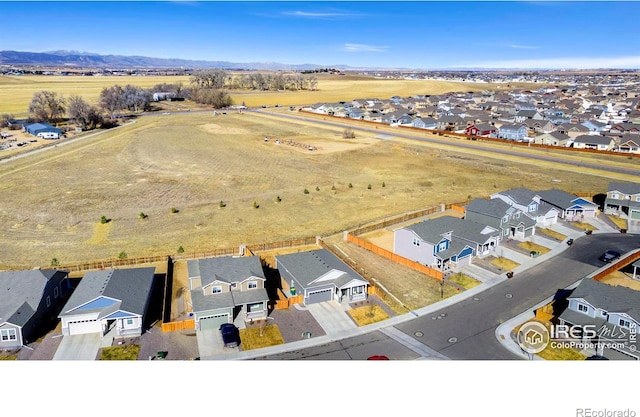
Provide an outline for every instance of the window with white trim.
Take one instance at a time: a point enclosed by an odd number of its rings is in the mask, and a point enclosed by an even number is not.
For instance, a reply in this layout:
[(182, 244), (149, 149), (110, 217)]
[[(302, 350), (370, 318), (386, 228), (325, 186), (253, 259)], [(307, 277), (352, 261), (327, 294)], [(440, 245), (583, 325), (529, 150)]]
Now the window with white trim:
[(619, 318), (619, 324), (620, 326), (629, 328), (631, 324), (630, 321), (626, 320), (621, 318), (620, 320)]
[(578, 311), (582, 312), (587, 313), (589, 309), (588, 310), (588, 306), (582, 304), (578, 304)]
[(222, 290), (221, 286), (216, 286), (212, 287), (212, 293), (214, 294), (221, 293), (222, 291)]
[(446, 250), (447, 246), (447, 242), (443, 242), (439, 243), (438, 247), (438, 251), (442, 251)]
[(232, 282), (231, 284), (231, 288), (237, 288), (237, 284), (239, 283), (236, 282)]
[(256, 289), (257, 287), (257, 282), (255, 281), (251, 281), (249, 282), (248, 283), (248, 289)]
[(412, 244), (415, 246), (420, 246), (420, 240), (416, 238), (415, 238), (412, 240)]
[(1, 330), (0, 331), (0, 341), (13, 341), (17, 340), (17, 336), (16, 329), (3, 329)]
[(127, 318), (126, 321), (126, 325), (133, 325), (134, 321), (133, 318)]

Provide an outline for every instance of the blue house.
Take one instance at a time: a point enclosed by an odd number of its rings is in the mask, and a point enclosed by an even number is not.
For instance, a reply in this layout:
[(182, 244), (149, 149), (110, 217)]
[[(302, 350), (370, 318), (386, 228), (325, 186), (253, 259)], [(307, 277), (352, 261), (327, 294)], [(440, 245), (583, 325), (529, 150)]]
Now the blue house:
[(505, 124), (498, 129), (498, 138), (515, 141), (521, 142), (528, 138), (527, 133), (527, 127), (523, 124)]

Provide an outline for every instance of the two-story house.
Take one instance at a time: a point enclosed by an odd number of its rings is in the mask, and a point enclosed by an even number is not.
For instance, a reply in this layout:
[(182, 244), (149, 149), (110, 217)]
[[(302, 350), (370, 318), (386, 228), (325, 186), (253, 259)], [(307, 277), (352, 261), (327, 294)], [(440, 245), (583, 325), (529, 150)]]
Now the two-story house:
[[(635, 341), (636, 333), (640, 326), (640, 292), (623, 286), (614, 286), (585, 277), (567, 298), (568, 306), (558, 317), (560, 324), (567, 325), (581, 329), (588, 329), (597, 335), (592, 338), (584, 338), (583, 342), (595, 343), (598, 348), (595, 353), (611, 359), (640, 359), (640, 354), (636, 351), (637, 341)], [(600, 342), (600, 347), (596, 344)]]
[(467, 220), (460, 219), (452, 216), (445, 216), (428, 220), (395, 230), (394, 235), (394, 245), (393, 252), (408, 259), (439, 270), (447, 270), (466, 265), (472, 262), (472, 256), (485, 256), (494, 252), (500, 241), (500, 231), (485, 225)]
[(550, 189), (537, 192), (540, 202), (540, 207), (544, 208), (546, 206), (552, 207), (558, 210), (558, 217), (571, 221), (576, 221), (585, 218), (592, 218), (596, 216), (598, 212), (598, 205), (586, 199), (558, 189)]
[(610, 182), (608, 186), (604, 207), (604, 211), (609, 214), (618, 213), (626, 214), (631, 219), (640, 219), (640, 184), (634, 183), (626, 183)]
[(36, 340), (52, 328), (51, 323), (55, 321), (71, 289), (68, 272), (55, 270), (23, 270), (0, 272), (0, 350), (19, 348)]
[(259, 257), (255, 256), (239, 257), (226, 256), (193, 260), (187, 262), (191, 299), (196, 331), (217, 330), (221, 324), (234, 322), (238, 318), (241, 324), (252, 320), (265, 318), (267, 314), (269, 297), (265, 287), (266, 278)]
[(512, 189), (493, 194), (489, 197), (492, 199), (497, 198), (518, 209), (523, 212), (536, 221), (537, 225), (542, 226), (547, 226), (556, 223), (559, 212), (555, 207), (549, 206), (540, 206), (540, 196), (534, 191), (524, 188), (514, 188)]
[(512, 206), (499, 199), (482, 199), (476, 198), (464, 207), (466, 211), (465, 219), (491, 227), (501, 232), (501, 239), (512, 238), (519, 240), (523, 240), (535, 234), (535, 227), (536, 221), (515, 207)]
[(503, 139), (521, 142), (526, 140), (528, 137), (528, 131), (527, 127), (523, 124), (503, 124), (498, 130), (497, 137)]

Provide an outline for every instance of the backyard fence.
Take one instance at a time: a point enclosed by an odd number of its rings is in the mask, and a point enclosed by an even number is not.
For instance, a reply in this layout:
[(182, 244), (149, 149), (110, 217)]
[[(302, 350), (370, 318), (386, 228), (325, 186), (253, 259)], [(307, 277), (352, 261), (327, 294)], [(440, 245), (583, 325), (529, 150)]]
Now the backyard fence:
[(161, 323), (161, 328), (162, 332), (167, 332), (178, 331), (182, 330), (195, 329), (195, 319), (189, 319), (189, 320)]
[(167, 262), (169, 257), (165, 255), (163, 256), (150, 256), (133, 258), (117, 259), (103, 260), (72, 264), (68, 264), (55, 266), (55, 269), (65, 270), (71, 272), (78, 272), (92, 270), (97, 270), (127, 266), (141, 265), (162, 262)]
[(353, 243), (378, 255), (391, 260), (401, 265), (403, 265), (422, 273), (428, 276), (439, 280), (443, 280), (443, 273), (435, 269), (426, 266), (396, 254), (364, 240), (356, 236), (349, 234), (346, 237), (347, 242)]
[(640, 259), (640, 249), (636, 249), (627, 256), (618, 261), (613, 263), (603, 270), (599, 272), (592, 276), (592, 279), (599, 281), (608, 275), (622, 269), (627, 266)]

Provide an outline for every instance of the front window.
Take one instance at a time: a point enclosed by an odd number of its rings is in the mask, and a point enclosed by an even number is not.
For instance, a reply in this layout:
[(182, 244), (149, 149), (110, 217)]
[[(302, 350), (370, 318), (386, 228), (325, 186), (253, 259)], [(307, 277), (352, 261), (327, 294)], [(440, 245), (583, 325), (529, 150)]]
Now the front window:
[(17, 334), (15, 329), (2, 329), (4, 330), (0, 330), (0, 340), (3, 341), (13, 341), (17, 340)]
[(420, 241), (421, 240), (414, 238), (412, 242), (413, 245), (416, 246), (420, 246)]
[(620, 326), (629, 328), (630, 326), (630, 321), (623, 319), (619, 319), (619, 324)]
[(127, 320), (126, 318), (126, 325), (133, 325), (134, 321), (132, 318), (128, 318)]
[(222, 290), (221, 286), (216, 286), (212, 287), (212, 293), (214, 294), (221, 293), (222, 291)]
[(578, 304), (578, 311), (586, 313), (588, 312), (588, 306), (582, 304)]
[(257, 283), (256, 281), (252, 281), (248, 283), (248, 288), (251, 289), (256, 289), (257, 287)]

